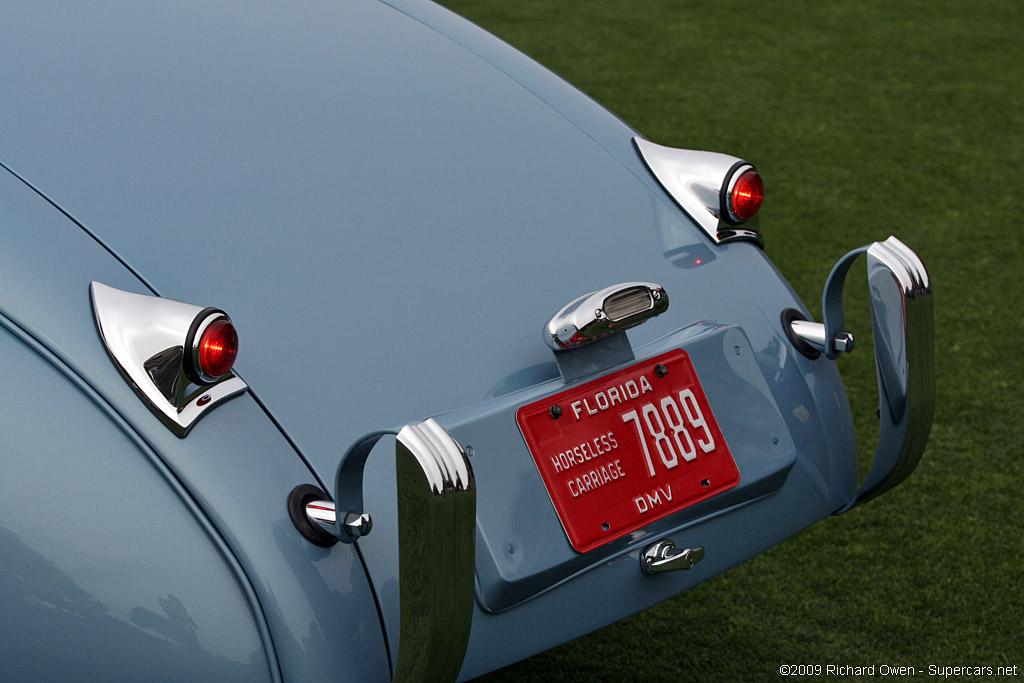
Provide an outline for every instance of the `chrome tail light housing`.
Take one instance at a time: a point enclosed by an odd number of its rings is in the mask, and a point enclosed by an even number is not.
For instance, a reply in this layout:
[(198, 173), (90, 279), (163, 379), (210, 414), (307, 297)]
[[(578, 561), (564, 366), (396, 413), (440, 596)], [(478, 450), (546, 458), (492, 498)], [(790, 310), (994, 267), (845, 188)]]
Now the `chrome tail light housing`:
[(98, 330), (104, 346), (122, 375), (151, 411), (178, 436), (184, 438), (197, 421), (218, 404), (245, 391), (248, 385), (231, 370), (238, 348), (238, 338), (228, 315), (220, 309), (197, 306), (154, 296), (127, 292), (95, 281), (90, 284), (91, 301)]
[(662, 187), (715, 244), (737, 241), (749, 241), (763, 247), (764, 241), (758, 229), (757, 214), (764, 196), (763, 183), (755, 167), (748, 162), (733, 156), (712, 152), (680, 149), (663, 146), (635, 136), (633, 142), (645, 164)]

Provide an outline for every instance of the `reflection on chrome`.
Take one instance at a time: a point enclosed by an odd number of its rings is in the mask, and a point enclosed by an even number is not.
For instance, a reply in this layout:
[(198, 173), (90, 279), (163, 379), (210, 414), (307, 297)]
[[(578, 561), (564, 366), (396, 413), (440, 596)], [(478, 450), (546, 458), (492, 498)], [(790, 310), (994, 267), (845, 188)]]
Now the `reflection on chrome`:
[(880, 443), (875, 462), (857, 494), (857, 502), (864, 502), (892, 488), (909, 476), (921, 458), (930, 432), (935, 400), (933, 307), (930, 279), (923, 263), (915, 253), (893, 236), (885, 241), (871, 245), (867, 253), (875, 352), (880, 394)]
[(824, 352), (828, 349), (835, 354), (852, 352), (854, 345), (854, 335), (848, 332), (837, 332), (832, 337), (830, 345), (826, 346), (826, 332), (824, 324), (801, 320), (793, 320), (789, 323), (793, 333), (794, 333), (816, 351)]
[(675, 543), (670, 539), (665, 539), (650, 546), (641, 554), (641, 569), (645, 574), (649, 574), (690, 569), (704, 558), (705, 551), (702, 545), (693, 548), (677, 549)]
[(395, 675), (395, 681), (454, 680), (460, 671), (469, 639), (473, 608), (476, 519), (476, 489), (471, 466), (462, 446), (432, 418), (422, 423), (403, 427), (396, 439), (399, 533), (400, 603), (401, 618), (399, 652)]
[(792, 330), (797, 336), (818, 352), (823, 352), (826, 348), (826, 336), (825, 327), (822, 323), (818, 323), (804, 320), (794, 320), (789, 323)]
[(207, 383), (196, 382), (190, 376), (185, 348), (189, 341), (190, 330), (197, 322), (202, 326), (227, 315), (217, 309), (205, 308), (158, 297), (127, 292), (93, 281), (89, 287), (95, 320), (104, 345), (119, 370), (146, 405), (179, 437), (185, 437), (197, 420), (218, 404), (246, 390), (247, 385), (231, 371)]
[(545, 342), (557, 352), (579, 347), (640, 324), (664, 312), (669, 306), (668, 295), (662, 287), (654, 283), (644, 282), (628, 282), (614, 285), (579, 297), (562, 308), (544, 326), (543, 335)]
[[(934, 366), (934, 328), (930, 278), (922, 261), (911, 249), (894, 237), (851, 252), (843, 257), (832, 270), (823, 295), (824, 327), (827, 335), (829, 330), (840, 330), (843, 323), (842, 294), (846, 275), (853, 261), (862, 253), (866, 253), (879, 397), (880, 434), (875, 460), (866, 478), (848, 504), (836, 513), (841, 513), (892, 488), (909, 476), (920, 460), (926, 445), (934, 411), (935, 389)], [(839, 349), (834, 346), (825, 353), (833, 359), (838, 356)]]
[(326, 531), (332, 534), (335, 534), (336, 513), (333, 501), (316, 500), (310, 502), (305, 505), (306, 514), (309, 520), (317, 524)]
[(899, 282), (905, 297), (910, 298), (916, 298), (931, 294), (930, 280), (925, 266), (916, 253), (895, 237), (891, 236), (886, 241), (873, 243), (868, 251), (869, 257), (876, 260), (885, 266)]
[[(400, 622), (399, 653), (394, 676), (395, 681), (454, 680), (460, 671), (468, 643), (473, 609), (476, 515), (476, 489), (472, 468), (463, 447), (433, 418), (403, 427), (396, 435), (396, 468), (398, 511)], [(335, 509), (348, 511), (344, 525), (333, 524), (333, 533), (345, 543), (356, 542), (360, 533), (351, 527), (360, 523), (363, 508), (362, 482), (365, 460), (379, 439), (395, 432), (379, 431), (362, 438), (343, 455), (336, 477)], [(327, 511), (307, 508), (307, 516), (326, 528)]]
[(738, 240), (751, 241), (763, 247), (764, 241), (756, 226), (756, 216), (743, 226), (733, 225), (722, 215), (723, 185), (727, 193), (741, 173), (754, 167), (734, 156), (711, 152), (679, 149), (663, 146), (635, 136), (633, 141), (644, 163), (665, 190), (715, 244)]

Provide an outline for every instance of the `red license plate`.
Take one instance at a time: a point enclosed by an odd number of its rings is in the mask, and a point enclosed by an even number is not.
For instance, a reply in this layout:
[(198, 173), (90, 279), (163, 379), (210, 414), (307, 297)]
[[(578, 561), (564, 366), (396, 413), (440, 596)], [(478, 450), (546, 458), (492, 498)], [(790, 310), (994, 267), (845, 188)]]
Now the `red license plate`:
[(739, 472), (707, 400), (688, 354), (678, 349), (520, 408), (516, 419), (572, 546), (579, 552), (589, 551), (650, 523), (731, 488), (739, 482)]

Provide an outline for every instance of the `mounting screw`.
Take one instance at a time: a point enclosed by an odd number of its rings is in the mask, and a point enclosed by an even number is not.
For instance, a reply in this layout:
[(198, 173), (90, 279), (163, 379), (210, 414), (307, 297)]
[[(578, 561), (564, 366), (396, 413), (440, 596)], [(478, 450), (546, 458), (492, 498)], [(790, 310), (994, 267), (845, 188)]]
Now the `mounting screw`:
[(663, 364), (658, 363), (655, 367), (655, 371), (656, 375), (660, 378), (665, 376), (668, 372), (667, 367)]
[(710, 480), (706, 478), (701, 481), (701, 486), (706, 488), (706, 487), (710, 486)]
[(556, 404), (549, 407), (549, 414), (552, 419), (556, 419), (560, 418), (563, 412), (561, 406)]
[(773, 446), (774, 445), (778, 445), (780, 442), (779, 438), (777, 436), (773, 436), (772, 439)]

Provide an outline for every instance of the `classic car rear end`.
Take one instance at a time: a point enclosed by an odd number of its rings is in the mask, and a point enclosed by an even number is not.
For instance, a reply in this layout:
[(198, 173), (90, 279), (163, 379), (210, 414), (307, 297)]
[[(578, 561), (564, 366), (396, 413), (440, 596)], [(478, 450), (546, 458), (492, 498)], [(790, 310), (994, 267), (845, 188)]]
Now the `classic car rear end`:
[[(841, 260), (825, 288), (825, 321), (817, 325), (759, 247), (753, 165), (739, 158), (659, 147), (511, 48), (432, 4), (358, 1), (293, 7), (45, 5), (11, 9), (1, 29), (7, 97), (0, 110), (4, 251), (1, 310), (13, 372), (39, 363), (8, 391), (10, 423), (0, 523), (12, 539), (0, 560), (28, 554), (55, 568), (45, 585), (71, 585), (98, 605), (92, 629), (21, 580), (9, 580), (5, 623), (38, 623), (72, 643), (90, 631), (98, 645), (44, 662), (40, 630), (1, 648), (18, 671), (70, 675), (77, 665), (116, 678), (182, 660), (231, 661), (237, 678), (469, 678), (567, 641), (666, 599), (760, 552), (810, 524), (899, 483), (920, 458), (931, 417), (931, 320), (928, 275), (911, 251), (893, 238), (868, 248), (883, 426), (877, 466), (859, 489), (853, 426), (834, 358), (853, 346), (841, 319), (843, 278), (856, 252)], [(83, 475), (62, 460), (70, 451), (95, 464), (82, 514), (27, 508), (14, 492), (50, 487), (72, 490)], [(206, 325), (229, 316), (239, 336), (237, 364), (213, 373), (192, 358)], [(172, 589), (173, 561), (219, 567), (223, 589), (204, 588), (205, 568)], [(105, 653), (131, 636), (143, 641), (126, 664)], [(171, 547), (161, 525), (173, 509), (184, 518)], [(226, 625), (205, 610), (218, 602), (237, 612)], [(146, 494), (132, 504), (117, 495), (121, 487)], [(110, 531), (125, 516), (140, 526)], [(46, 472), (26, 465), (40, 452)]]

